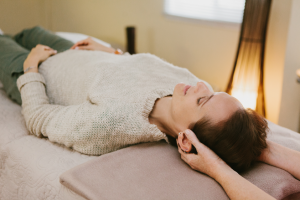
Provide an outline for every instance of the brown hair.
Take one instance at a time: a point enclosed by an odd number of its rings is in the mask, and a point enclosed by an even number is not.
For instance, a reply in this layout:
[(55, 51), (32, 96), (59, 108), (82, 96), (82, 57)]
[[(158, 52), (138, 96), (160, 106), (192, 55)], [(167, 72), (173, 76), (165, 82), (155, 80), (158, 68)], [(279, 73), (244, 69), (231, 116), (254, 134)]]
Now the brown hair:
[[(266, 141), (267, 121), (261, 116), (251, 109), (239, 109), (226, 120), (217, 123), (213, 123), (207, 118), (203, 118), (197, 122), (192, 130), (196, 135), (200, 142), (201, 142), (207, 146), (212, 150), (231, 167), (236, 171), (240, 173), (246, 170), (257, 160), (261, 153), (267, 146)], [(170, 140), (171, 144), (176, 145), (176, 141), (175, 144)]]

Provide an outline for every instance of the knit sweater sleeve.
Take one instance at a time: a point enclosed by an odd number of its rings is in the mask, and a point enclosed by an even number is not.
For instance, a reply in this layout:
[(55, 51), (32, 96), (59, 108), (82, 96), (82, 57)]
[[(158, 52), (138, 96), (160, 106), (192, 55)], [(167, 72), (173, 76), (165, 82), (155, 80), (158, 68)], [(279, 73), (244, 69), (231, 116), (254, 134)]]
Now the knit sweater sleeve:
[(96, 130), (91, 130), (92, 125), (95, 122), (96, 114), (100, 114), (97, 112), (98, 106), (88, 101), (78, 105), (62, 106), (49, 104), (49, 101), (45, 91), (45, 81), (43, 76), (38, 73), (28, 73), (19, 77), (17, 83), (22, 99), (22, 113), (25, 119), (27, 127), (30, 133), (40, 137), (48, 137), (50, 141), (59, 143), (84, 153), (91, 154), (100, 154), (98, 153), (88, 151), (90, 141), (83, 136), (88, 132), (92, 132)]

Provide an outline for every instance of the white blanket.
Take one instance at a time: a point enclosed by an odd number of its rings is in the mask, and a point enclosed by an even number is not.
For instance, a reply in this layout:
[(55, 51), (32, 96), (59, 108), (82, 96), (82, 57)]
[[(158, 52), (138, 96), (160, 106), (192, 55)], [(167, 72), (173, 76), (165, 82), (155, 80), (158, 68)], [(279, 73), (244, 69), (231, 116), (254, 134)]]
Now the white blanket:
[(42, 139), (28, 134), (23, 117), (21, 114), (21, 107), (10, 100), (2, 89), (0, 89), (0, 200), (32, 200), (36, 199), (43, 200), (49, 199), (54, 200), (76, 200), (85, 199), (59, 183), (59, 177), (63, 172), (89, 160), (93, 159), (93, 157), (81, 154), (59, 145), (52, 143), (46, 139)]

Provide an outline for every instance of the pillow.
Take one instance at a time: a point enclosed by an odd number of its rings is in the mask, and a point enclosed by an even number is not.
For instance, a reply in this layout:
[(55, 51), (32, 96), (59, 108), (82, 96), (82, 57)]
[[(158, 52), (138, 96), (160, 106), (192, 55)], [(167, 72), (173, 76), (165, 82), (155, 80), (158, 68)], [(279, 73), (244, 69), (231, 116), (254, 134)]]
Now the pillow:
[[(63, 32), (56, 32), (55, 34), (65, 39), (72, 41), (74, 43), (75, 43), (82, 40), (87, 39), (85, 38), (90, 37), (92, 36), (90, 36), (83, 34), (79, 33)], [(110, 44), (103, 41), (94, 37), (91, 38), (95, 41), (105, 46), (110, 47), (112, 46)]]
[[(222, 200), (228, 198), (222, 187), (213, 179), (201, 173), (194, 171), (182, 160), (176, 148), (164, 142), (157, 142), (153, 143), (146, 143), (133, 146), (100, 156), (65, 172), (59, 177), (62, 184), (84, 197), (88, 199), (217, 199)], [(277, 199), (292, 199), (293, 195), (299, 196), (300, 192), (300, 181), (284, 170), (262, 163), (257, 163), (252, 169), (242, 174), (242, 176), (257, 186)], [(293, 131), (284, 128), (269, 122), (270, 131), (268, 135), (268, 138), (290, 148), (300, 151), (300, 135)]]

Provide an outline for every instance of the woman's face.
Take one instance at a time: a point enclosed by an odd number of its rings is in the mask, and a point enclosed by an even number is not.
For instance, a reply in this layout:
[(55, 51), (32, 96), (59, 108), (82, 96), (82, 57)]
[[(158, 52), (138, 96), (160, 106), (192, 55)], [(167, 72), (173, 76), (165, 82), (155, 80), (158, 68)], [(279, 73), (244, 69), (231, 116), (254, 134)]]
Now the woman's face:
[(224, 92), (214, 92), (210, 91), (208, 87), (202, 82), (198, 82), (196, 86), (192, 86), (181, 83), (177, 84), (174, 89), (171, 105), (171, 111), (172, 118), (176, 125), (177, 130), (182, 131), (188, 128), (191, 129), (193, 128), (196, 122), (205, 116), (206, 117), (213, 122), (218, 122), (227, 118), (237, 110), (243, 108), (242, 104), (238, 100)]

